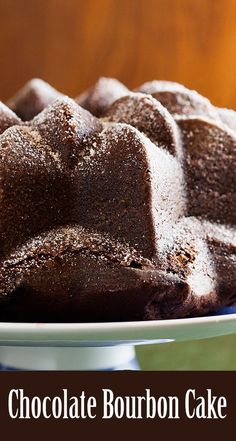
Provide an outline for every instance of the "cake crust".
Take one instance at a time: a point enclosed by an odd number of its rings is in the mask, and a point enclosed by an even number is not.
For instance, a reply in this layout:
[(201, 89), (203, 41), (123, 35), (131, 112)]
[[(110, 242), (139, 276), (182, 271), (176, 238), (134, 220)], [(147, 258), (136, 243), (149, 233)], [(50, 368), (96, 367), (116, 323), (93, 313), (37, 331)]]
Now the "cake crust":
[(39, 80), (31, 82), (9, 102), (11, 109), (2, 103), (0, 108), (0, 321), (72, 322), (169, 319), (207, 314), (236, 301), (236, 182), (235, 178), (236, 150), (235, 112), (214, 107), (209, 100), (177, 83), (158, 81), (146, 83), (133, 92), (116, 80), (102, 78), (95, 85), (74, 101)]

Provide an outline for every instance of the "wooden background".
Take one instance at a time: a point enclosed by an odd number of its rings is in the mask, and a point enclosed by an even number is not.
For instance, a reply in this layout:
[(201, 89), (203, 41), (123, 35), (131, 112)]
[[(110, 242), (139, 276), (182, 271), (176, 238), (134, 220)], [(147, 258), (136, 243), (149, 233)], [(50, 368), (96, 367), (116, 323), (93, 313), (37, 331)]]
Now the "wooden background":
[(1, 64), (0, 99), (4, 100), (27, 80), (32, 77), (42, 77), (60, 90), (73, 96), (95, 81), (99, 75), (115, 76), (132, 88), (143, 82), (154, 78), (176, 80), (209, 96), (215, 104), (236, 107), (236, 0), (0, 0), (0, 50)]

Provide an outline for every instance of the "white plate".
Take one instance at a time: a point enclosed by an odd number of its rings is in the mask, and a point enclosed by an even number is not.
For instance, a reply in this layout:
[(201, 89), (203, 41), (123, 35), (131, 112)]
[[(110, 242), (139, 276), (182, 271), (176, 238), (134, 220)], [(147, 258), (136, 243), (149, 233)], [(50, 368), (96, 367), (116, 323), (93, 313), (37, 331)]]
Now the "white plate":
[(107, 323), (82, 323), (62, 324), (34, 323), (0, 323), (0, 345), (27, 346), (79, 347), (90, 346), (111, 346), (123, 344), (127, 344), (132, 345), (144, 343), (154, 343), (160, 340), (175, 341), (180, 341), (206, 338), (231, 334), (236, 333), (236, 313), (194, 318), (169, 320)]
[(236, 307), (223, 309), (219, 315), (196, 318), (139, 322), (103, 323), (84, 323), (60, 324), (38, 323), (0, 323), (0, 369), (7, 369), (60, 370), (98, 370), (136, 369), (135, 353), (132, 346), (140, 344), (162, 343), (206, 338), (236, 333)]

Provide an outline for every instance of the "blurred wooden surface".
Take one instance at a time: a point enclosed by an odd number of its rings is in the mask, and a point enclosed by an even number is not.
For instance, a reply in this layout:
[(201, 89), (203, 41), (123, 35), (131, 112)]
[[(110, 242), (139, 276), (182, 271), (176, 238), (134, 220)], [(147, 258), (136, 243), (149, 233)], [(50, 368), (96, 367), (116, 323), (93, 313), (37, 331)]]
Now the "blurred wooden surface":
[(42, 77), (60, 90), (73, 96), (94, 82), (101, 75), (117, 77), (129, 86), (134, 87), (145, 81), (156, 78), (174, 80), (181, 82), (190, 87), (195, 88), (219, 105), (236, 107), (236, 0), (0, 0), (0, 56), (1, 64), (0, 99), (4, 100), (17, 90), (25, 81), (32, 77)]

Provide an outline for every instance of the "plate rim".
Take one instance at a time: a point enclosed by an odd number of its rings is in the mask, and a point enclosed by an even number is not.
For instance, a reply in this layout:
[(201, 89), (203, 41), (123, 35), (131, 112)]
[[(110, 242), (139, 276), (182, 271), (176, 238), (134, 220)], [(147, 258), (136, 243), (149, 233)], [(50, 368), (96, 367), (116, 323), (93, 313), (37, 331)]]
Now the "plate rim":
[(33, 322), (35, 323), (27, 322), (0, 322), (0, 331), (9, 331), (13, 330), (14, 332), (19, 331), (29, 332), (36, 331), (40, 333), (45, 332), (58, 332), (75, 330), (78, 331), (108, 331), (130, 330), (138, 328), (144, 330), (175, 327), (194, 325), (197, 325), (201, 323), (207, 324), (214, 323), (220, 323), (229, 322), (236, 319), (236, 313), (229, 313), (231, 314), (214, 315), (199, 317), (184, 318), (159, 320), (141, 321), (110, 322), (93, 322), (79, 323), (75, 322), (71, 323), (53, 323)]

